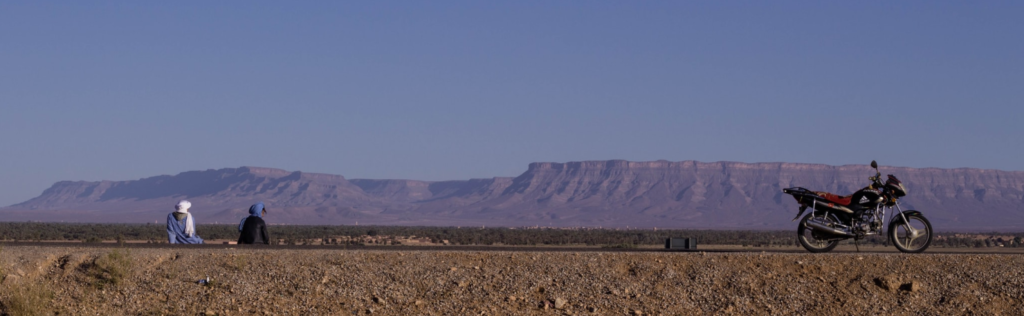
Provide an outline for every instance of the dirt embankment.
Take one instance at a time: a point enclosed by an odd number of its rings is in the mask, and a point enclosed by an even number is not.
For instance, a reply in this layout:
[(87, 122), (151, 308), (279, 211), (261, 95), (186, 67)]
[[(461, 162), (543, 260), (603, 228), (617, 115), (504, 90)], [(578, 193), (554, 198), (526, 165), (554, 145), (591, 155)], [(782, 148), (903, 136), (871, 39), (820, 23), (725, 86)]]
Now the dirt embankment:
[[(8, 247), (0, 250), (0, 310), (13, 314), (37, 311), (67, 315), (249, 315), (253, 314), (292, 315), (674, 315), (732, 314), (740, 315), (803, 314), (916, 314), (939, 315), (966, 314), (1019, 314), (1024, 308), (1023, 255), (773, 254), (497, 252), (372, 251), (233, 249), (142, 249), (30, 247)], [(207, 286), (196, 282), (210, 277)]]

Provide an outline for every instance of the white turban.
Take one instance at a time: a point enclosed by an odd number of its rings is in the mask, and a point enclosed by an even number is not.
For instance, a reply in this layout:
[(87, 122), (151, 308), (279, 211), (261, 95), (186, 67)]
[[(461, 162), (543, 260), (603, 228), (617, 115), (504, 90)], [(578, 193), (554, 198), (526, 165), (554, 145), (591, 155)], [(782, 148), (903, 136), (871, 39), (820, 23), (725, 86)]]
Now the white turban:
[(188, 237), (194, 236), (195, 230), (195, 226), (192, 215), (187, 211), (191, 206), (190, 202), (186, 200), (182, 200), (177, 203), (175, 207), (177, 213), (182, 213), (186, 214), (185, 233)]
[(188, 209), (191, 207), (191, 203), (189, 201), (185, 200), (181, 200), (176, 204), (175, 208), (178, 213), (187, 213)]

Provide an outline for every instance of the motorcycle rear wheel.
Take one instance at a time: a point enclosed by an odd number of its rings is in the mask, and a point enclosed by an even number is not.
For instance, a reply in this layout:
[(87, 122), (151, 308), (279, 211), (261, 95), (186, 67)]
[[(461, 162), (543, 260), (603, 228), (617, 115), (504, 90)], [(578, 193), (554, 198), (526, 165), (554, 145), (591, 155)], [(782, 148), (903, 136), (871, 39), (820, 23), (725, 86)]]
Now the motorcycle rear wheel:
[[(807, 226), (806, 223), (813, 215), (813, 211), (801, 219), (797, 231), (797, 238), (800, 244), (807, 250), (812, 253), (824, 253), (832, 250), (839, 244), (839, 239), (826, 233), (817, 232), (812, 228)], [(834, 221), (836, 219), (830, 218), (829, 219)]]
[(900, 251), (906, 253), (919, 253), (928, 248), (932, 240), (933, 234), (932, 228), (929, 221), (921, 215), (907, 215), (906, 218), (913, 230), (917, 232), (916, 236), (905, 226), (902, 220), (893, 221), (889, 226), (888, 235), (894, 246)]

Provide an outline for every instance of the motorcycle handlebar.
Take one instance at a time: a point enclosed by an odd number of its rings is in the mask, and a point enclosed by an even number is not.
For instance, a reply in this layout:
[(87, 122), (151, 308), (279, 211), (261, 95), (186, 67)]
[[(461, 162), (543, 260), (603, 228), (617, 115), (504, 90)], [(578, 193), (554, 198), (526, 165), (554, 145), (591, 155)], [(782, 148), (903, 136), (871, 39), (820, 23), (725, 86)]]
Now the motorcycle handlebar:
[(875, 182), (880, 182), (880, 173), (876, 173), (876, 176), (869, 177), (869, 180)]

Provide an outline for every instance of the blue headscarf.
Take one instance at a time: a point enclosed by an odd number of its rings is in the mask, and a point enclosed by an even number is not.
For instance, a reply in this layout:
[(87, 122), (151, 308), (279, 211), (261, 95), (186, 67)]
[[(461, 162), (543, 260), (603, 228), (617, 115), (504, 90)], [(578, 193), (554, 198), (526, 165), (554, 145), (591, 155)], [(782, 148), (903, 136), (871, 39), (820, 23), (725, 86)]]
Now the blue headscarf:
[[(262, 216), (262, 212), (265, 208), (263, 202), (257, 202), (257, 203), (251, 206), (249, 210), (250, 217), (251, 216), (261, 217)], [(248, 217), (246, 217), (241, 220), (239, 227), (239, 231), (242, 231), (243, 228), (246, 220)]]

